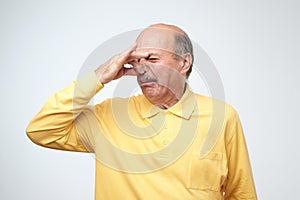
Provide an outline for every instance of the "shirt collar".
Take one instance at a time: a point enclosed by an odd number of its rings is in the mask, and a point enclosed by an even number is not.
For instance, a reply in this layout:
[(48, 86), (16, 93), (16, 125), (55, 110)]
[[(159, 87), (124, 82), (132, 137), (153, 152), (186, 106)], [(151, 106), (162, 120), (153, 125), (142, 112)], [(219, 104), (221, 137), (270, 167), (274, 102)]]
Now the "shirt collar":
[(150, 118), (156, 115), (161, 112), (169, 112), (175, 115), (185, 119), (189, 119), (194, 110), (196, 102), (195, 94), (191, 91), (188, 85), (187, 85), (186, 89), (182, 97), (176, 104), (169, 108), (165, 110), (162, 109), (157, 106), (153, 105), (144, 95), (141, 95), (142, 97), (140, 102), (141, 114), (143, 118)]

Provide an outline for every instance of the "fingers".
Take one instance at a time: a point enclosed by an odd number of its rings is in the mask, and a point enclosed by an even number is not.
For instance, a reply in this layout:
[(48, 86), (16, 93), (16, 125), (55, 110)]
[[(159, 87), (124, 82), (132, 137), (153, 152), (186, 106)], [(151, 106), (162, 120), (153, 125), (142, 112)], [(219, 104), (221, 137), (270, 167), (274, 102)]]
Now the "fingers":
[(137, 45), (135, 44), (130, 47), (130, 48), (123, 52), (114, 56), (109, 60), (103, 64), (98, 67), (95, 71), (101, 83), (105, 84), (111, 81), (112, 80), (117, 79), (125, 75), (129, 75), (134, 76), (138, 74), (131, 68), (129, 68), (123, 67), (127, 64), (134, 66), (136, 66), (140, 60), (140, 59), (149, 57), (149, 53), (144, 51), (136, 51)]
[(134, 51), (127, 51), (130, 52), (130, 56), (129, 54), (125, 65), (123, 68), (124, 68), (124, 74), (122, 75), (131, 76), (137, 76), (138, 74), (134, 68), (139, 64), (139, 62), (142, 58), (147, 59), (145, 58), (149, 57), (149, 53), (147, 52), (135, 51), (135, 48)]
[(137, 45), (135, 44), (133, 45), (128, 49), (120, 54), (119, 55), (120, 61), (123, 65), (128, 63), (128, 58), (129, 60), (132, 54), (136, 49)]
[(127, 50), (120, 55), (123, 60), (121, 61), (123, 61), (123, 65), (126, 64), (131, 64), (131, 65), (135, 64), (142, 58), (147, 58), (149, 55), (149, 53), (147, 52), (136, 51), (137, 45), (135, 44), (133, 45)]
[(129, 55), (131, 56), (127, 59), (127, 63), (133, 66), (139, 65), (138, 64), (139, 62), (142, 58), (147, 59), (145, 58), (149, 57), (149, 53), (147, 52), (142, 52), (134, 51)]
[(137, 76), (138, 75), (136, 71), (132, 68), (125, 68), (124, 71), (124, 75), (127, 76)]

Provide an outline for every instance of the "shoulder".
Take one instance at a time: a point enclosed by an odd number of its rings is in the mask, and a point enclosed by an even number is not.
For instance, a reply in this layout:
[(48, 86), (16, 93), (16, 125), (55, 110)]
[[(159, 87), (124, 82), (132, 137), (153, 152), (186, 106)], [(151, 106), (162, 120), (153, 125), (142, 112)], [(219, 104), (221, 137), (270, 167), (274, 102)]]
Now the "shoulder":
[(200, 111), (207, 113), (211, 113), (212, 115), (216, 115), (223, 116), (227, 119), (235, 118), (238, 117), (238, 114), (235, 108), (230, 104), (223, 100), (220, 100), (212, 97), (206, 96), (200, 94), (194, 93), (195, 96), (197, 101), (197, 106)]
[(136, 106), (142, 102), (143, 102), (145, 97), (142, 95), (136, 95), (138, 96), (122, 97), (116, 97), (108, 98), (103, 101), (102, 102), (95, 105), (96, 109), (120, 109), (118, 108), (123, 109), (126, 107)]
[(210, 126), (215, 130), (221, 130), (222, 134), (222, 136), (227, 142), (231, 140), (234, 136), (241, 136), (243, 133), (242, 127), (237, 110), (230, 104), (222, 100), (220, 100), (210, 97), (197, 94), (196, 94), (200, 112), (201, 113), (200, 118), (200, 120), (205, 118), (209, 118), (210, 120)]

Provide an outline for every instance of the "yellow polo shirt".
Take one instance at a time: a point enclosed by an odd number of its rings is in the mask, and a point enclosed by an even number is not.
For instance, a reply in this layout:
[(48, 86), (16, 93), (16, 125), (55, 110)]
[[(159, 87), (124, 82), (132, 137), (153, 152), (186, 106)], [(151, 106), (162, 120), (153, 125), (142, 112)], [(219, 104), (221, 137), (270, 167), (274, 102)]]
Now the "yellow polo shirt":
[(96, 159), (95, 200), (193, 200), (216, 200), (257, 199), (245, 140), (240, 122), (237, 113), (231, 106), (220, 101), (193, 93), (188, 87), (179, 102), (170, 108), (165, 110), (153, 105), (142, 95), (134, 96), (127, 98), (112, 98), (93, 106), (87, 105), (93, 96), (104, 87), (98, 80), (94, 72), (90, 74), (51, 96), (41, 110), (32, 120), (27, 129), (27, 135), (35, 143), (45, 147), (70, 151), (93, 152)]

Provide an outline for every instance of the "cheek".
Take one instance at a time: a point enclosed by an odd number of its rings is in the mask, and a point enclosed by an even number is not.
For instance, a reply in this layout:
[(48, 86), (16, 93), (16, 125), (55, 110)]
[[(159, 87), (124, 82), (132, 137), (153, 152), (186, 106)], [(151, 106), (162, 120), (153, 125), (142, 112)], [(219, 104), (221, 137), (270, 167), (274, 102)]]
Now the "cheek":
[(163, 68), (158, 71), (154, 73), (157, 73), (155, 74), (159, 83), (166, 86), (170, 86), (169, 87), (176, 84), (181, 83), (183, 76), (180, 72), (172, 68), (166, 67)]
[(180, 75), (180, 67), (178, 63), (170, 62), (163, 62), (161, 63), (157, 63), (152, 65), (152, 70), (153, 74), (154, 74), (158, 77), (163, 78), (176, 75)]

